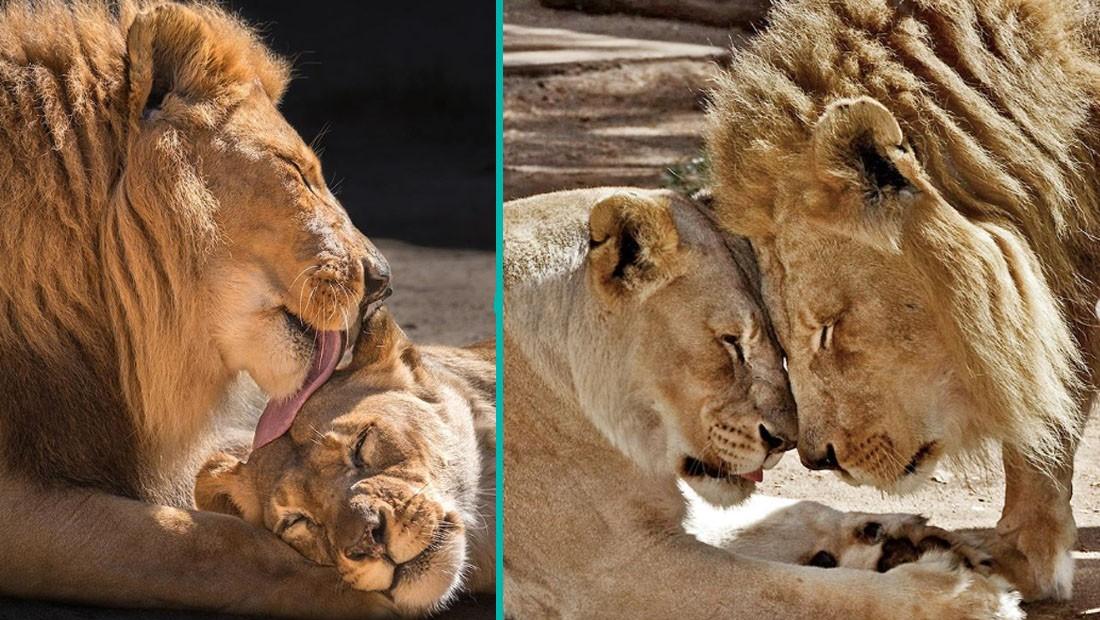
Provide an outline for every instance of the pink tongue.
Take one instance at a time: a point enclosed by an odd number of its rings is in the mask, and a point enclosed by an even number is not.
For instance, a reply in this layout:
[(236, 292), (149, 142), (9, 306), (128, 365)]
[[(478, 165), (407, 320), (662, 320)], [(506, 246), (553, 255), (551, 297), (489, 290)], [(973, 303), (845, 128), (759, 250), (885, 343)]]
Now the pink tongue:
[(757, 482), (763, 482), (763, 474), (762, 469), (758, 469), (751, 472), (739, 474), (740, 477)]
[(342, 331), (324, 331), (316, 333), (314, 351), (311, 366), (302, 387), (295, 393), (283, 400), (270, 400), (261, 415), (256, 428), (253, 445), (254, 450), (261, 447), (283, 435), (291, 426), (297, 414), (305, 402), (332, 374), (343, 354), (346, 344), (346, 333)]

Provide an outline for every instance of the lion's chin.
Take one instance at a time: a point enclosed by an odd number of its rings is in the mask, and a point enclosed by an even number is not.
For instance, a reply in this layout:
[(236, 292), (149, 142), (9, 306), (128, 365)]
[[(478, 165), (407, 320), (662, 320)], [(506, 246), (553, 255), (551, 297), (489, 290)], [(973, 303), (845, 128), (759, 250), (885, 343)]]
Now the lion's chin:
[(833, 472), (844, 482), (852, 486), (869, 486), (888, 494), (896, 496), (904, 496), (915, 492), (922, 488), (930, 480), (936, 463), (931, 461), (927, 470), (923, 467), (912, 473), (907, 473), (892, 480), (886, 480), (857, 471), (853, 472), (843, 471)]

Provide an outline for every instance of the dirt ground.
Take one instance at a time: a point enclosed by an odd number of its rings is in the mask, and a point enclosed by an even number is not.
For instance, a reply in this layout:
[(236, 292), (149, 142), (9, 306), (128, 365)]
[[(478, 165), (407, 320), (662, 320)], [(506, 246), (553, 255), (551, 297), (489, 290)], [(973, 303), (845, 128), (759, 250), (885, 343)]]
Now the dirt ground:
[[(493, 337), (495, 325), (493, 311), (494, 253), (485, 251), (430, 248), (384, 239), (375, 239), (376, 244), (390, 262), (393, 273), (394, 294), (387, 305), (412, 340), (420, 343), (462, 345)], [(0, 598), (0, 620), (215, 620), (235, 618), (240, 616), (169, 611), (107, 609)], [(450, 620), (488, 620), (495, 617), (495, 602), (492, 596), (462, 595), (451, 609), (434, 617)]]
[[(661, 187), (684, 182), (682, 177), (691, 175), (702, 146), (702, 92), (716, 67), (713, 62), (686, 60), (637, 62), (626, 59), (616, 64), (576, 65), (567, 70), (541, 74), (505, 74), (505, 195), (509, 199), (557, 189), (619, 184)], [(939, 526), (962, 529), (994, 527), (1000, 513), (1003, 479), (1000, 472), (939, 472), (934, 483), (917, 494), (891, 498), (871, 489), (850, 487), (828, 473), (806, 471), (790, 454), (777, 469), (768, 472), (760, 491), (768, 494), (818, 500), (838, 508), (874, 512), (908, 512), (924, 514)], [(1094, 415), (1077, 455), (1073, 505), (1079, 531), (1074, 601), (1069, 603), (1027, 606), (1030, 619), (1100, 618), (1100, 415)], [(505, 0), (505, 23), (523, 26), (558, 28), (615, 36), (723, 46), (741, 40), (747, 33), (638, 17), (589, 15), (544, 9), (534, 0)]]

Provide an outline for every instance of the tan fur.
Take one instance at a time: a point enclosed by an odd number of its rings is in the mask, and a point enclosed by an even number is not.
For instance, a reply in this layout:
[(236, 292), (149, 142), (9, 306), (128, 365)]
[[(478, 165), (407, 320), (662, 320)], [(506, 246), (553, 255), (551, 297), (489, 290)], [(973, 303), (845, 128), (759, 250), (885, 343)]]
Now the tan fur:
[[(246, 463), (224, 452), (212, 457), (196, 479), (196, 504), (201, 508), (239, 515), (252, 524), (271, 529), (311, 561), (337, 567), (350, 587), (371, 591), (389, 591), (399, 613), (417, 615), (443, 608), (461, 590), (491, 592), (494, 588), (495, 432), (495, 348), (491, 342), (467, 348), (413, 346), (383, 308), (374, 314), (361, 332), (354, 361), (313, 396), (288, 434), (248, 456)], [(364, 557), (349, 557), (350, 550)]]
[[(0, 13), (0, 217), (5, 260), (0, 261), (0, 389), (6, 401), (0, 420), (0, 535), (21, 542), (0, 571), (0, 591), (12, 595), (61, 598), (121, 605), (152, 604), (261, 612), (323, 614), (325, 605), (303, 604), (301, 594), (331, 588), (338, 576), (303, 563), (272, 537), (216, 516), (141, 503), (152, 500), (188, 508), (192, 451), (209, 439), (213, 412), (226, 403), (239, 375), (247, 372), (270, 396), (284, 397), (303, 382), (312, 352), (312, 337), (292, 327), (283, 307), (316, 329), (345, 329), (364, 296), (364, 270), (385, 271), (384, 263), (325, 187), (316, 158), (275, 108), (289, 71), (242, 23), (213, 5), (43, 0), (6, 2)], [(363, 597), (332, 597), (332, 614), (348, 613)]]
[(765, 296), (786, 352), (800, 413), (800, 452), (812, 463), (833, 446), (846, 480), (894, 491), (906, 491), (925, 479), (940, 456), (965, 460), (1000, 442), (1009, 485), (999, 530), (1016, 559), (1003, 558), (1027, 598), (1069, 597), (1075, 529), (1069, 506), (1072, 457), (1095, 385), (1097, 330), (1093, 308), (1100, 293), (1100, 217), (1094, 160), (1099, 76), (1087, 7), (1030, 0), (906, 1), (851, 0), (827, 3), (792, 1), (777, 5), (768, 30), (740, 52), (715, 89), (708, 134), (717, 211), (725, 227), (751, 235), (764, 272)]
[[(784, 438), (797, 430), (778, 350), (756, 294), (756, 275), (751, 253), (744, 240), (721, 236), (703, 212), (670, 192), (623, 188), (606, 188), (548, 194), (506, 203), (504, 216), (505, 332), (505, 613), (514, 618), (673, 617), (778, 617), (795, 619), (906, 618), (1020, 618), (1020, 613), (1002, 581), (938, 561), (907, 564), (883, 574), (839, 568), (828, 570), (768, 561), (803, 562), (828, 541), (833, 544), (852, 531), (853, 521), (813, 503), (741, 524), (704, 519), (708, 539), (731, 550), (708, 546), (684, 530), (685, 503), (677, 480), (713, 504), (730, 505), (744, 501), (755, 485), (735, 475), (774, 465), (779, 455), (766, 449), (762, 427)], [(693, 475), (682, 466), (687, 455), (704, 460), (722, 476)]]

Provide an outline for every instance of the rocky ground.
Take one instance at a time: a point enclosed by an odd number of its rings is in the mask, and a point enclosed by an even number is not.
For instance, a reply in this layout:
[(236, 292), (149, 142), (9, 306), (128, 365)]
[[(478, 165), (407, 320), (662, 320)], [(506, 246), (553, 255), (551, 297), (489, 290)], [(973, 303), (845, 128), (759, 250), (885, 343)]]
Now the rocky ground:
[[(563, 51), (547, 45), (524, 47), (524, 37), (505, 36), (505, 195), (514, 198), (552, 190), (602, 185), (628, 184), (652, 187), (691, 185), (697, 181), (701, 145), (703, 90), (721, 58), (631, 58), (630, 51), (644, 46), (606, 43), (602, 48), (623, 50), (616, 61), (604, 55), (562, 66)], [(1000, 513), (1003, 479), (999, 472), (939, 473), (934, 483), (917, 494), (899, 498), (885, 496), (874, 490), (850, 487), (829, 474), (802, 469), (796, 457), (788, 456), (777, 469), (769, 472), (760, 488), (763, 493), (796, 498), (811, 498), (842, 509), (876, 512), (913, 512), (929, 516), (935, 524), (951, 528), (991, 528)], [(1080, 533), (1077, 551), (1076, 596), (1071, 603), (1028, 606), (1030, 619), (1100, 618), (1100, 416), (1094, 416), (1077, 456), (1074, 509)], [(611, 37), (726, 47), (742, 40), (748, 33), (665, 20), (630, 16), (594, 15), (542, 8), (535, 0), (505, 0), (505, 27), (556, 28)], [(547, 70), (509, 64), (508, 51), (542, 49)]]

